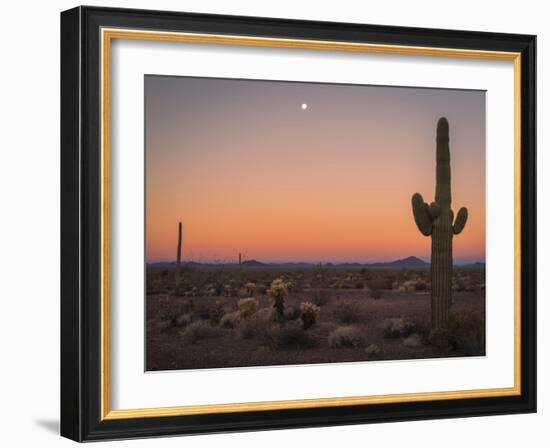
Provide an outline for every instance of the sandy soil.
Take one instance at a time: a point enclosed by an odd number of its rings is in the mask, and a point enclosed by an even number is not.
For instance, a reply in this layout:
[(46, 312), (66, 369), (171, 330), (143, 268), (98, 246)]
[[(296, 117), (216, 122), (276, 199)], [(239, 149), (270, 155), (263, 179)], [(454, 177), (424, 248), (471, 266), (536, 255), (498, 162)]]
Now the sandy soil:
[[(476, 353), (466, 353), (458, 349), (437, 348), (429, 342), (430, 322), (430, 292), (406, 292), (384, 291), (382, 299), (374, 300), (365, 290), (341, 290), (330, 290), (330, 297), (327, 303), (322, 305), (317, 323), (307, 331), (308, 335), (317, 345), (312, 348), (298, 348), (276, 349), (268, 345), (261, 339), (241, 339), (238, 328), (230, 329), (216, 328), (216, 336), (186, 344), (183, 337), (185, 326), (167, 325), (158, 318), (159, 303), (164, 295), (151, 295), (147, 297), (147, 325), (146, 340), (147, 370), (195, 369), (208, 368), (346, 362), (377, 360), (391, 360), (474, 355), (484, 355), (484, 348), (477, 349)], [(479, 317), (482, 326), (485, 321), (485, 308), (484, 292), (453, 292), (453, 312), (465, 311)], [(337, 328), (346, 325), (353, 325), (359, 329), (365, 342), (361, 347), (337, 348), (329, 346), (328, 335)], [(390, 318), (406, 318), (415, 324), (416, 341), (405, 341), (406, 337), (384, 338), (383, 321)], [(350, 324), (340, 322), (333, 313), (339, 302), (354, 303), (358, 310), (358, 321)], [(221, 301), (225, 312), (235, 311), (237, 307), (238, 298), (194, 297), (193, 302), (203, 307), (211, 306), (216, 300)], [(305, 290), (286, 299), (286, 307), (298, 307), (301, 302), (311, 299), (311, 292)], [(260, 307), (270, 307), (268, 296), (260, 296)], [(190, 299), (181, 297), (170, 297), (174, 303), (184, 304)], [(366, 348), (374, 344), (380, 349), (378, 354), (369, 353)], [(195, 315), (193, 319), (200, 319), (200, 315)]]

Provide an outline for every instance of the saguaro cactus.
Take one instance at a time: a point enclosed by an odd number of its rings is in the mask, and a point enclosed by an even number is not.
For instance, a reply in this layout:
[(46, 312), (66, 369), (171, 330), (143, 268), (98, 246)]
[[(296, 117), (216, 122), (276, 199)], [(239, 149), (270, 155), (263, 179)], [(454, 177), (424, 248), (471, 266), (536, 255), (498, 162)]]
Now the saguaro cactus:
[(433, 329), (445, 329), (448, 325), (452, 288), (452, 243), (453, 235), (459, 234), (465, 226), (468, 216), (468, 211), (464, 207), (459, 210), (455, 220), (451, 205), (451, 176), (449, 142), (449, 125), (447, 119), (443, 117), (437, 122), (436, 151), (436, 184), (435, 201), (428, 205), (419, 193), (415, 193), (412, 197), (412, 205), (415, 222), (421, 233), (426, 236), (431, 236), (432, 245), (431, 254), (431, 315)]
[(182, 236), (182, 224), (180, 221), (178, 224), (178, 235), (177, 254), (176, 263), (175, 276), (175, 280), (176, 292), (179, 293), (179, 285), (181, 265), (181, 258)]

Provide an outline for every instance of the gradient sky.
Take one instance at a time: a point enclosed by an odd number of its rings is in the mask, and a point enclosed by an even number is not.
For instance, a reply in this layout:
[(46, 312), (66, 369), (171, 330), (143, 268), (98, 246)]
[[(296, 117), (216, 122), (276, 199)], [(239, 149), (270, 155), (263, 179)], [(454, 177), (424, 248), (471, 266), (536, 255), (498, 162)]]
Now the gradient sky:
[(421, 235), (414, 222), (411, 207), (411, 195), (418, 191), (428, 203), (435, 199), (435, 130), (438, 117), (447, 116), (450, 126), (453, 209), (468, 207), (469, 220), (462, 234), (454, 239), (455, 262), (485, 261), (485, 92), (456, 90), (156, 76), (146, 75), (145, 79), (146, 179), (146, 262), (175, 260), (178, 221), (183, 221), (183, 259), (196, 261), (235, 260), (239, 252), (246, 252), (247, 258), (265, 261), (363, 262), (392, 260), (413, 255), (430, 260), (430, 239)]

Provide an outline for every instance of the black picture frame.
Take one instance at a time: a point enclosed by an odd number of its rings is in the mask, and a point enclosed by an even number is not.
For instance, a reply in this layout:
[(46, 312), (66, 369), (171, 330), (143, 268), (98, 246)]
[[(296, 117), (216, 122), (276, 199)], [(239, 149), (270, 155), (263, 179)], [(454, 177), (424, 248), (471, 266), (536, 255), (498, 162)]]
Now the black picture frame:
[[(536, 412), (536, 79), (536, 36), (526, 35), (291, 20), (91, 7), (78, 7), (61, 13), (61, 435), (79, 441), (305, 427)], [(101, 420), (101, 254), (100, 249), (101, 226), (100, 79), (100, 31), (101, 27), (191, 32), (214, 34), (385, 44), (412, 46), (514, 52), (521, 53), (521, 287), (521, 395), (511, 396), (261, 411)]]

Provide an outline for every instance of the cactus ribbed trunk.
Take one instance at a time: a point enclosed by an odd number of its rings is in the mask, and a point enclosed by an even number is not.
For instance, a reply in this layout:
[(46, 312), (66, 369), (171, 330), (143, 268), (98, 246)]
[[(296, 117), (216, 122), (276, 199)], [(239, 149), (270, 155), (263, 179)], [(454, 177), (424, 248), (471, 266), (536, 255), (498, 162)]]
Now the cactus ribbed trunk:
[(431, 299), (432, 321), (432, 327), (438, 329), (447, 327), (451, 302), (452, 272), (452, 234), (446, 228), (451, 228), (451, 216), (449, 213), (447, 217), (441, 216), (439, 225), (434, 226), (432, 237), (431, 270)]
[(431, 267), (431, 278), (432, 282), (431, 293), (432, 327), (438, 329), (447, 327), (451, 302), (452, 260), (452, 223), (453, 219), (451, 207), (451, 178), (448, 123), (440, 121), (437, 128), (436, 147), (436, 183), (435, 202), (439, 207), (439, 217), (433, 221), (432, 236)]
[(179, 291), (180, 272), (181, 270), (181, 257), (182, 235), (182, 224), (180, 221), (178, 224), (178, 234), (177, 255), (176, 260), (175, 281), (176, 291)]
[(423, 235), (430, 236), (432, 240), (431, 255), (431, 297), (432, 329), (444, 329), (448, 327), (450, 306), (452, 302), (452, 271), (453, 267), (452, 248), (453, 235), (460, 233), (466, 224), (468, 214), (466, 208), (460, 208), (455, 221), (451, 205), (451, 175), (449, 141), (449, 124), (445, 118), (441, 118), (437, 125), (436, 148), (436, 184), (435, 201), (428, 205), (419, 193), (415, 193), (412, 198), (413, 212), (416, 224)]

